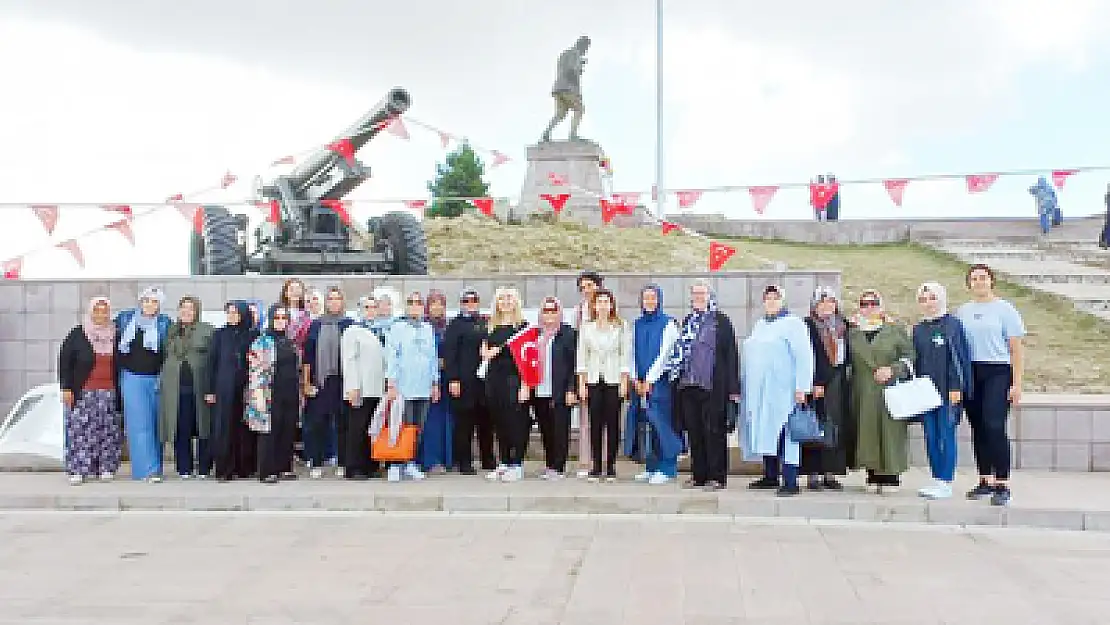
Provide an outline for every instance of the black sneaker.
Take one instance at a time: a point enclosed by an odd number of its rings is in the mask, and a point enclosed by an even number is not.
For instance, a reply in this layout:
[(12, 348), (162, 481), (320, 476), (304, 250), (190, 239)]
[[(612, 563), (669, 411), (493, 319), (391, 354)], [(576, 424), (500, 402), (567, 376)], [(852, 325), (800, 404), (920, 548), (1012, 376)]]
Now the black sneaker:
[(684, 489), (699, 489), (704, 488), (706, 482), (697, 482), (692, 477), (683, 482), (682, 487)]
[(785, 485), (778, 488), (775, 494), (780, 497), (788, 497), (797, 495), (801, 493), (800, 487), (796, 485), (792, 486), (785, 486)]
[(1008, 506), (1012, 497), (1010, 489), (1006, 486), (999, 486), (994, 488), (993, 492), (990, 499), (990, 504), (993, 506)]
[(824, 478), (822, 486), (823, 484), (824, 489), (836, 491), (842, 491), (844, 487), (842, 483), (834, 478)]
[(472, 476), (477, 474), (476, 469), (471, 465), (464, 465), (458, 467), (458, 472), (462, 475)]
[(708, 480), (703, 488), (704, 492), (714, 492), (726, 489), (726, 484), (715, 480)]
[(820, 491), (824, 490), (824, 485), (820, 479), (816, 477), (809, 477), (807, 484), (807, 490), (812, 491)]
[(755, 490), (774, 490), (778, 489), (780, 485), (778, 481), (765, 477), (764, 477), (748, 484), (748, 489)]
[(981, 500), (993, 496), (995, 491), (994, 487), (985, 482), (981, 482), (974, 488), (966, 493), (966, 497), (971, 500)]

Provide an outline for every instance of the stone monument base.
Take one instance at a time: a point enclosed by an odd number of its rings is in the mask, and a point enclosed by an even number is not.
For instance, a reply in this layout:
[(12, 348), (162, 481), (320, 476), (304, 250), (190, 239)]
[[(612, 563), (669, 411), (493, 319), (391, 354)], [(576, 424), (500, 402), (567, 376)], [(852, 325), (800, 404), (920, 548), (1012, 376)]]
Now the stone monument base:
[(604, 154), (599, 145), (589, 140), (556, 141), (537, 144), (527, 147), (528, 167), (522, 189), (519, 205), (514, 213), (515, 218), (523, 220), (536, 215), (547, 216), (553, 213), (552, 205), (541, 196), (547, 194), (558, 197), (562, 193), (570, 195), (559, 216), (560, 219), (574, 219), (590, 225), (598, 225), (602, 223), (599, 199), (607, 196), (603, 188), (600, 172), (600, 161)]

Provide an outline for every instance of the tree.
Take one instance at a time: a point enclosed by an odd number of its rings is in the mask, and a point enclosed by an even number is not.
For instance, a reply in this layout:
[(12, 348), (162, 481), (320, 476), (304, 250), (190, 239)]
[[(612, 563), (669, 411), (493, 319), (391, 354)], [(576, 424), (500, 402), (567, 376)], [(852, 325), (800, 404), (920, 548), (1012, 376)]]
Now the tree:
[(448, 198), (470, 198), (487, 197), (489, 185), (483, 180), (485, 165), (472, 148), (468, 144), (464, 143), (446, 156), (445, 163), (436, 165), (437, 172), (436, 178), (428, 184), (428, 190), (432, 193), (433, 201), (427, 212), (429, 217), (458, 217), (472, 208), (468, 201)]

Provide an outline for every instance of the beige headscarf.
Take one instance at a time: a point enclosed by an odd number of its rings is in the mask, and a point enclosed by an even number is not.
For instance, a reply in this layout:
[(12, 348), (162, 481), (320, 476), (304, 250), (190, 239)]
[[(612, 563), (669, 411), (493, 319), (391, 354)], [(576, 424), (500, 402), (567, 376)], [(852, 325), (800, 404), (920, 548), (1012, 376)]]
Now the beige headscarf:
[(948, 312), (946, 288), (942, 285), (936, 282), (925, 282), (918, 288), (917, 295), (918, 298), (930, 294), (936, 297), (937, 305), (937, 313), (933, 316), (922, 316), (923, 319), (931, 321), (944, 316)]

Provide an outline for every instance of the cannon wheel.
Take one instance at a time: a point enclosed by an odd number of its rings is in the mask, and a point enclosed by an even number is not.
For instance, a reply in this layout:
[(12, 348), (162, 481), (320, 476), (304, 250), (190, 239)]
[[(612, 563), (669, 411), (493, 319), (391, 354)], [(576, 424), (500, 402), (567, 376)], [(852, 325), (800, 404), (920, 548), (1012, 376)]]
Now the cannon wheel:
[(421, 222), (410, 213), (397, 211), (383, 214), (376, 224), (376, 235), (387, 242), (392, 249), (394, 263), (390, 273), (396, 275), (428, 275), (428, 257), (426, 236)]
[(193, 275), (242, 275), (244, 271), (242, 253), (238, 241), (238, 225), (235, 217), (223, 206), (206, 205), (199, 208), (202, 213), (202, 233), (193, 232), (191, 250), (191, 267)]

